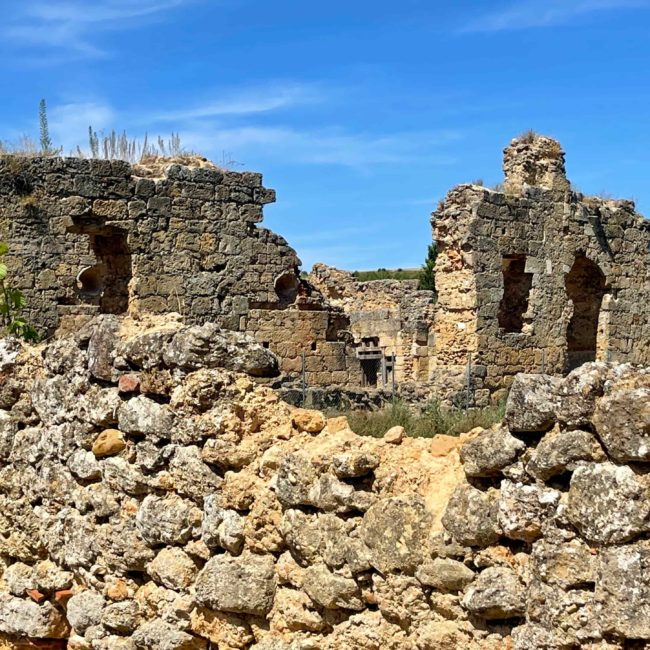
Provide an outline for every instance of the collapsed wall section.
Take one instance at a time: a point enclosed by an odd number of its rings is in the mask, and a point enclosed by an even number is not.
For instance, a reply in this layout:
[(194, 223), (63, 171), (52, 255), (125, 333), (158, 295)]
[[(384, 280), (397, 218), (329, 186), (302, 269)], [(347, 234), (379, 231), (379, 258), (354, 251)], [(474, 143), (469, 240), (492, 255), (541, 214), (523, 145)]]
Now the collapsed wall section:
[(0, 644), (11, 650), (207, 650), (211, 647), (258, 650), (362, 648), (366, 650), (628, 649), (650, 641), (650, 547), (647, 540), (650, 503), (648, 420), (650, 370), (617, 364), (589, 363), (562, 379), (519, 374), (513, 385), (503, 424), (454, 437), (410, 438), (397, 426), (380, 438), (356, 436), (345, 419), (289, 406), (273, 391), (255, 384), (255, 379), (277, 373), (277, 361), (270, 352), (243, 335), (210, 325), (187, 327), (172, 317), (134, 321), (104, 315), (73, 335), (33, 348), (5, 338), (0, 349)]

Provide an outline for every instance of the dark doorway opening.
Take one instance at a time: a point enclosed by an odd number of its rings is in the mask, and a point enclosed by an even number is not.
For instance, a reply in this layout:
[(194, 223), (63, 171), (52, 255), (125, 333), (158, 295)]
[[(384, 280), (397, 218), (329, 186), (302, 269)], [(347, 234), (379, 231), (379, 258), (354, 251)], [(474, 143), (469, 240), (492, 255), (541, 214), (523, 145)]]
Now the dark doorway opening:
[(597, 346), (598, 324), (601, 307), (606, 288), (606, 279), (601, 269), (584, 255), (579, 255), (576, 259), (570, 271), (565, 278), (565, 284), (567, 295), (573, 304), (573, 313), (567, 328), (567, 372), (587, 362), (596, 360)]
[(499, 327), (510, 333), (522, 333), (524, 322), (524, 315), (528, 309), (530, 291), (532, 286), (533, 274), (525, 272), (526, 262), (526, 255), (510, 255), (502, 257), (503, 291), (503, 296), (499, 306), (498, 317)]
[(361, 359), (362, 377), (362, 386), (369, 387), (376, 387), (378, 384), (378, 376), (381, 364), (381, 359), (369, 358), (371, 359)]

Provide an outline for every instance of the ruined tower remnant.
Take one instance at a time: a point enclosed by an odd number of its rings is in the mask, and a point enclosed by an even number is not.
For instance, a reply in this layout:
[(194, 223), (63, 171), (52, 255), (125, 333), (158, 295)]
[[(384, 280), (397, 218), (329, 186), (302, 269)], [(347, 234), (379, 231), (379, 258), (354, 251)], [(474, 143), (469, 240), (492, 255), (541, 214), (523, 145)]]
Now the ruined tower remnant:
[(450, 377), (455, 391), (462, 391), (469, 378), (474, 396), (480, 403), (508, 386), (516, 372), (544, 372), (561, 374), (582, 363), (593, 360), (650, 363), (650, 222), (637, 213), (633, 202), (585, 196), (572, 190), (564, 168), (564, 153), (559, 143), (548, 137), (528, 134), (513, 141), (504, 151), (505, 179), (502, 192), (467, 183), (452, 189), (431, 219), (439, 251), (436, 266), (437, 307), (431, 381), (434, 386), (450, 386)]

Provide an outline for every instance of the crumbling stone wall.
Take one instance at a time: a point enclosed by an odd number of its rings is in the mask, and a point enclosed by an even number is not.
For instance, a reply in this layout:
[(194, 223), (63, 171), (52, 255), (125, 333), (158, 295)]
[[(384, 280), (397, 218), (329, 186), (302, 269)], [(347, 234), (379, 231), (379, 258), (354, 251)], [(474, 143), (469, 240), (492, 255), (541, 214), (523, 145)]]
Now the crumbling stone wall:
[(370, 340), (386, 355), (395, 356), (395, 380), (400, 385), (406, 382), (427, 383), (429, 375), (429, 366), (433, 350), (433, 318), (435, 307), (433, 291), (419, 290), (417, 280), (409, 281), (385, 280), (359, 281), (351, 273), (321, 264), (315, 264), (309, 276), (309, 282), (319, 290), (331, 304), (342, 309), (350, 321), (349, 328), (357, 347)]
[[(262, 205), (274, 200), (274, 193), (262, 187), (260, 174), (225, 172), (217, 169), (168, 165), (162, 177), (149, 178), (137, 175), (146, 171), (120, 161), (8, 157), (0, 161), (0, 221), (3, 226), (2, 236), (10, 243), (11, 255), (7, 262), (28, 298), (29, 318), (45, 332), (52, 332), (66, 313), (124, 312), (181, 313), (190, 321), (229, 320), (235, 330), (239, 313), (245, 313), (249, 302), (280, 306), (282, 300), (274, 289), (274, 281), (286, 273), (294, 275), (300, 260), (282, 238), (255, 225), (262, 219)], [(125, 293), (124, 300), (112, 310), (100, 304), (104, 287)], [(98, 266), (95, 286), (78, 286), (77, 278), (86, 268)], [(122, 267), (117, 288), (114, 269), (115, 262)]]
[(506, 175), (503, 191), (472, 185), (462, 185), (452, 190), (433, 215), (434, 237), (440, 247), (435, 269), (438, 304), (435, 320), (435, 346), (431, 377), (433, 384), (449, 385), (449, 376), (457, 376), (456, 389), (462, 390), (470, 353), (474, 366), (471, 379), (479, 404), (490, 394), (500, 397), (518, 372), (544, 371), (561, 374), (586, 361), (597, 359), (650, 363), (650, 223), (637, 213), (632, 202), (587, 197), (570, 189), (564, 169), (564, 154), (558, 142), (546, 137), (529, 135), (513, 141), (505, 151), (504, 168)]
[[(257, 337), (271, 343), (287, 344), (286, 327), (298, 321), (308, 324), (304, 343), (309, 357), (313, 342), (321, 349), (319, 368), (310, 360), (310, 381), (358, 385), (354, 354), (348, 359), (343, 333), (339, 339), (335, 326), (344, 332), (348, 323), (299, 277), (300, 260), (283, 238), (257, 225), (262, 219), (262, 206), (275, 200), (274, 192), (263, 187), (261, 174), (223, 171), (201, 161), (168, 162), (149, 168), (118, 161), (7, 157), (0, 159), (0, 237), (11, 245), (7, 262), (16, 284), (24, 291), (28, 306), (26, 316), (43, 334), (50, 334), (60, 326), (72, 330), (96, 313), (181, 313), (187, 323), (217, 322), (228, 329), (255, 332), (258, 327), (265, 331)], [(295, 371), (296, 357), (293, 348), (285, 359), (282, 345), (277, 348), (286, 372)]]
[(188, 327), (173, 319), (136, 321), (104, 315), (73, 335), (34, 348), (5, 339), (0, 346), (0, 640), (10, 649), (67, 647), (71, 650), (192, 650), (223, 649), (290, 650), (297, 648), (387, 650), (534, 650), (623, 650), (650, 641), (647, 532), (650, 518), (650, 485), (647, 473), (650, 370), (615, 364), (586, 364), (564, 379), (520, 374), (514, 381), (503, 425), (454, 438), (412, 439), (398, 426), (379, 439), (357, 437), (344, 418), (327, 419), (319, 412), (292, 408), (254, 381), (278, 372), (276, 357), (243, 335), (210, 325)]

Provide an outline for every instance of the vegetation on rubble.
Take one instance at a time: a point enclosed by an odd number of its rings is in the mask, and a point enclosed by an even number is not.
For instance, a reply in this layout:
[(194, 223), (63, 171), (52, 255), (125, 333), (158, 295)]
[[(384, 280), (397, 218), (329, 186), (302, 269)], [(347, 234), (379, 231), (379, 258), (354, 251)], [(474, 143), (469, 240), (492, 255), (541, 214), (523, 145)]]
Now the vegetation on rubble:
[[(26, 305), (26, 301), (24, 295), (18, 288), (11, 286), (8, 282), (8, 270), (6, 265), (2, 262), (0, 262), (0, 322), (5, 333), (20, 337), (27, 341), (37, 342), (40, 338), (35, 328), (24, 320), (21, 315)], [(8, 251), (8, 247), (4, 242), (0, 242), (0, 260), (1, 260)]]
[(391, 427), (402, 426), (410, 437), (431, 437), (437, 434), (458, 435), (477, 427), (488, 428), (502, 420), (505, 412), (505, 403), (478, 409), (463, 410), (458, 408), (448, 409), (442, 408), (439, 402), (433, 400), (421, 411), (416, 410), (401, 401), (397, 401), (378, 411), (351, 411), (338, 414), (347, 416), (351, 429), (360, 436), (382, 437)]

